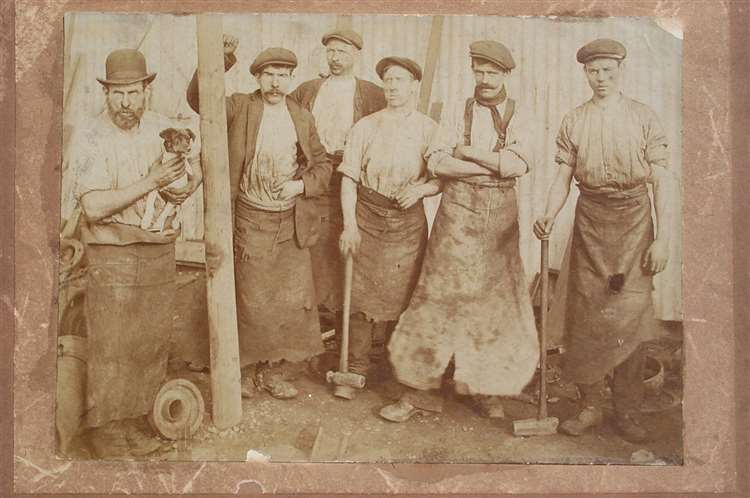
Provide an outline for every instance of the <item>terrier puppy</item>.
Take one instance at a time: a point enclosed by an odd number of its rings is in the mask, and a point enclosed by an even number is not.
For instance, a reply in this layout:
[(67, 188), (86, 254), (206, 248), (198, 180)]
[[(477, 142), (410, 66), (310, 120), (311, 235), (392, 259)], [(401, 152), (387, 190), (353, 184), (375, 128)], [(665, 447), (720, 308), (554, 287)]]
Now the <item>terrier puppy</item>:
[[(162, 158), (162, 163), (166, 163), (175, 157), (181, 157), (185, 164), (185, 174), (181, 177), (169, 184), (166, 188), (180, 188), (186, 186), (193, 173), (188, 161), (187, 156), (195, 139), (194, 133), (188, 128), (169, 128), (160, 132), (160, 137), (164, 140), (163, 144), (164, 152)], [(179, 227), (178, 213), (179, 214), (178, 206), (166, 201), (157, 190), (153, 190), (147, 195), (145, 212), (142, 220), (141, 229), (157, 232), (163, 232), (167, 221), (173, 214), (171, 228), (175, 229)]]

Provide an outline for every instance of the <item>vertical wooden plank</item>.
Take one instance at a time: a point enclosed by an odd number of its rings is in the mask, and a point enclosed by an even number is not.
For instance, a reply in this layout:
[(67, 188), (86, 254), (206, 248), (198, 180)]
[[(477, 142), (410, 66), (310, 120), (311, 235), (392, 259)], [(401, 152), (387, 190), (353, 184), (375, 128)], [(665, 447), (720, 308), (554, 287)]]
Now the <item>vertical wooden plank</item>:
[(432, 89), (432, 85), (440, 52), (440, 46), (443, 23), (443, 16), (433, 16), (427, 53), (424, 71), (420, 89), (418, 110), (425, 114), (429, 111), (429, 106)]
[(204, 171), (204, 189), (206, 201), (205, 218), (205, 239), (207, 248), (214, 248), (222, 257), (215, 271), (207, 273), (207, 293), (210, 342), (210, 362), (213, 423), (218, 428), (223, 429), (236, 425), (241, 419), (240, 371), (232, 240), (232, 219), (229, 178), (222, 35), (222, 20), (220, 14), (200, 14), (197, 19), (198, 63), (202, 147), (201, 154)]

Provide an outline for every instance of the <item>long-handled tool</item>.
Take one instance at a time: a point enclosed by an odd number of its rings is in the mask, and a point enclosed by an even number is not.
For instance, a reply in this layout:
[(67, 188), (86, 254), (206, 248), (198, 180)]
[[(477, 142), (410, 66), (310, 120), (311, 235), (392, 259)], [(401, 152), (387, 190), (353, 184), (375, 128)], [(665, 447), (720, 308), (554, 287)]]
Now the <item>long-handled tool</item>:
[(559, 421), (556, 417), (549, 417), (547, 413), (546, 384), (546, 360), (547, 354), (546, 341), (547, 319), (549, 304), (549, 240), (541, 240), (541, 315), (539, 335), (540, 349), (540, 376), (538, 417), (534, 419), (528, 419), (513, 421), (513, 432), (515, 436), (524, 436), (547, 435), (556, 433)]
[(349, 335), (353, 270), (353, 257), (350, 251), (346, 257), (345, 265), (343, 315), (342, 326), (340, 358), (338, 372), (328, 371), (326, 375), (327, 382), (335, 384), (334, 393), (335, 396), (349, 399), (353, 399), (355, 395), (355, 389), (360, 389), (364, 388), (365, 382), (365, 377), (355, 373), (348, 372)]

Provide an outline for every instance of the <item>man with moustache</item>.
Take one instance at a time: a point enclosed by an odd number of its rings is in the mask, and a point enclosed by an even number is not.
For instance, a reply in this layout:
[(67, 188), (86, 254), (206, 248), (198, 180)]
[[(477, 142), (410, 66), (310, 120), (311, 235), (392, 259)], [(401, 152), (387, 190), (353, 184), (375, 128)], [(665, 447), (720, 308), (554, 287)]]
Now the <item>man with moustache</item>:
[(111, 52), (105, 62), (106, 78), (99, 79), (105, 96), (106, 110), (73, 139), (74, 163), (80, 174), (75, 191), (83, 213), (82, 239), (85, 244), (88, 264), (85, 310), (88, 338), (86, 413), (82, 421), (95, 456), (102, 458), (146, 455), (161, 447), (143, 418), (151, 409), (154, 398), (166, 375), (168, 346), (171, 333), (176, 271), (174, 242), (180, 232), (172, 227), (157, 233), (141, 229), (147, 194), (157, 189), (166, 200), (178, 205), (196, 190), (202, 179), (197, 148), (192, 151), (189, 159), (194, 172), (184, 189), (164, 188), (185, 173), (184, 161), (178, 157), (163, 164), (161, 130), (174, 126), (168, 119), (146, 108), (147, 94), (156, 74), (147, 72), (145, 57), (138, 50), (122, 49)]
[(408, 307), (399, 320), (388, 347), (396, 378), (408, 388), (399, 401), (381, 409), (380, 415), (388, 421), (402, 422), (419, 413), (442, 411), (443, 399), (435, 390), (441, 386), (443, 375), (452, 358), (455, 366), (453, 378), (457, 393), (475, 396), (487, 416), (504, 417), (500, 396), (519, 394), (532, 377), (538, 360), (539, 350), (532, 308), (520, 255), (515, 184), (517, 178), (527, 173), (532, 165), (529, 130), (514, 100), (507, 98), (505, 82), (515, 64), (509, 49), (496, 41), (477, 41), (470, 45), (471, 65), (476, 83), (474, 95), (447, 112), (425, 156), (431, 173), (443, 181), (443, 193), (433, 226), (419, 280)]
[[(345, 258), (350, 253), (353, 258), (353, 277), (351, 303), (349, 354), (349, 372), (366, 377), (370, 366), (369, 354), (372, 345), (373, 329), (379, 324), (396, 321), (407, 306), (418, 277), (427, 240), (427, 224), (422, 198), (439, 193), (440, 185), (436, 178), (429, 179), (424, 155), (437, 125), (433, 120), (415, 109), (415, 99), (423, 72), (417, 62), (401, 57), (386, 57), (376, 64), (376, 71), (383, 81), (387, 107), (358, 121), (347, 136), (343, 160), (337, 171), (342, 174), (341, 197), (344, 227), (340, 237), (340, 251)], [(336, 396), (352, 399), (355, 395), (354, 389), (347, 386), (336, 386)]]
[[(313, 198), (324, 193), (330, 180), (331, 166), (316, 131), (313, 116), (287, 95), (297, 59), (294, 53), (284, 48), (276, 47), (263, 50), (249, 67), (260, 88), (251, 94), (236, 93), (226, 99), (228, 134), (230, 185), (233, 205), (235, 276), (241, 366), (255, 366), (254, 376), (243, 371), (243, 396), (250, 396), (250, 380), (279, 400), (297, 397), (298, 391), (274, 365), (286, 360), (294, 362), (307, 359), (323, 351), (318, 321), (309, 247), (316, 243), (321, 220)], [(234, 53), (239, 43), (235, 37), (224, 35), (225, 68), (229, 70), (237, 60)], [(199, 110), (198, 80), (196, 72), (187, 91), (188, 102), (195, 111)], [(220, 258), (225, 255), (206, 255)]]
[(319, 242), (311, 248), (314, 281), (318, 303), (331, 311), (340, 311), (342, 306), (343, 266), (339, 256), (338, 241), (342, 228), (342, 217), (340, 199), (341, 175), (335, 172), (342, 160), (346, 135), (354, 124), (364, 117), (385, 108), (385, 99), (382, 88), (371, 82), (358, 78), (354, 74), (354, 67), (363, 46), (362, 36), (350, 29), (337, 29), (325, 34), (321, 40), (326, 49), (326, 58), (330, 72), (329, 76), (304, 82), (289, 95), (314, 115), (317, 131), (334, 169), (328, 189), (325, 194), (316, 199), (321, 216), (321, 229)]
[[(550, 190), (545, 213), (533, 226), (538, 239), (548, 239), (557, 215), (569, 196), (571, 180), (576, 179), (580, 193), (576, 208), (571, 252), (566, 324), (567, 351), (564, 357), (563, 372), (578, 385), (583, 395), (583, 407), (577, 416), (561, 423), (561, 431), (576, 436), (603, 422), (605, 376), (612, 372), (612, 392), (617, 428), (624, 438), (638, 443), (650, 437), (639, 421), (639, 409), (643, 399), (644, 341), (655, 338), (656, 324), (652, 301), (652, 276), (665, 268), (669, 254), (669, 232), (672, 221), (673, 178), (668, 167), (668, 144), (659, 119), (649, 107), (623, 95), (621, 89), (626, 48), (617, 40), (599, 39), (582, 46), (576, 54), (594, 94), (590, 100), (568, 113), (563, 119), (557, 139), (557, 173)], [(647, 184), (653, 185), (656, 228), (655, 235)]]

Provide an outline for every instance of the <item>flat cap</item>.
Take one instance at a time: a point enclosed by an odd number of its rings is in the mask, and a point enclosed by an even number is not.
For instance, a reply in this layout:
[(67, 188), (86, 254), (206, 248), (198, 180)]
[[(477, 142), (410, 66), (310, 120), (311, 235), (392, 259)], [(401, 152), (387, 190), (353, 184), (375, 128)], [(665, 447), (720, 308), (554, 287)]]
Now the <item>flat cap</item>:
[(470, 57), (477, 58), (489, 61), (497, 65), (504, 70), (509, 71), (515, 68), (515, 62), (509, 49), (501, 43), (491, 40), (481, 40), (470, 43)]
[(358, 49), (362, 50), (363, 42), (362, 37), (356, 32), (350, 29), (336, 29), (323, 35), (322, 40), (322, 44), (325, 45), (332, 39), (337, 39), (354, 46)]
[(623, 60), (626, 56), (626, 48), (619, 42), (615, 40), (602, 38), (603, 39), (597, 39), (586, 44), (578, 50), (576, 58), (578, 62), (584, 64), (589, 61), (598, 58), (607, 58), (619, 60)]
[(273, 47), (264, 50), (256, 57), (250, 68), (251, 74), (256, 74), (264, 67), (268, 65), (279, 65), (288, 66), (295, 68), (298, 63), (297, 59), (294, 53), (287, 49), (279, 47)]
[(421, 81), (422, 75), (422, 70), (419, 64), (408, 58), (392, 56), (390, 57), (385, 57), (378, 62), (376, 66), (376, 72), (382, 80), (387, 69), (391, 66), (396, 65), (402, 67), (411, 73), (417, 81)]

